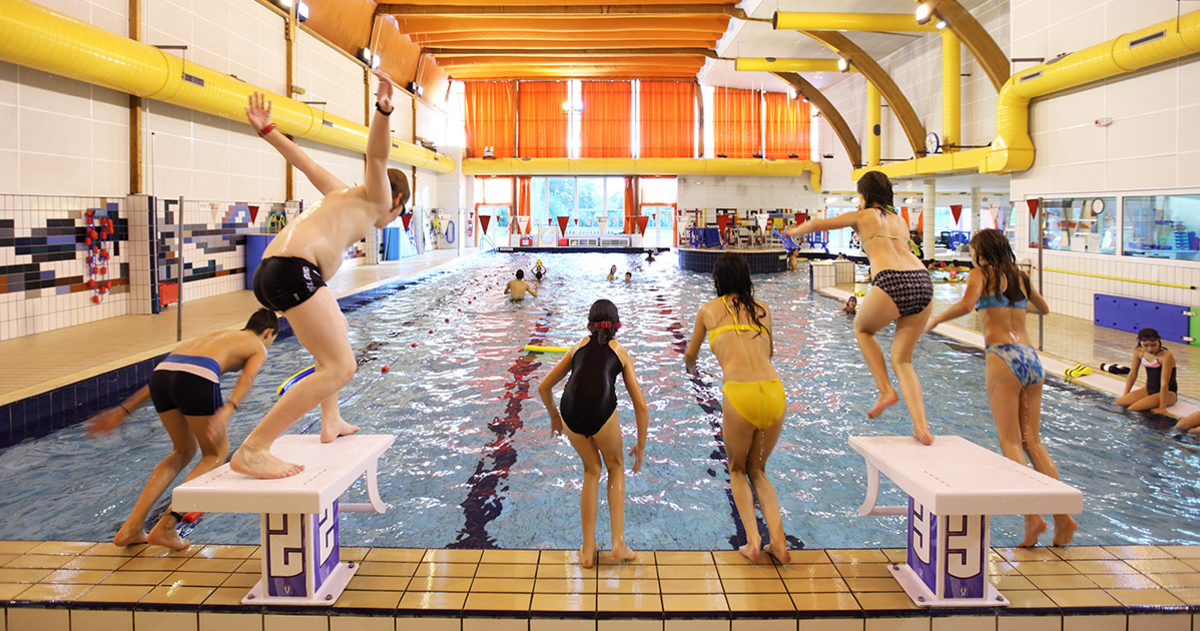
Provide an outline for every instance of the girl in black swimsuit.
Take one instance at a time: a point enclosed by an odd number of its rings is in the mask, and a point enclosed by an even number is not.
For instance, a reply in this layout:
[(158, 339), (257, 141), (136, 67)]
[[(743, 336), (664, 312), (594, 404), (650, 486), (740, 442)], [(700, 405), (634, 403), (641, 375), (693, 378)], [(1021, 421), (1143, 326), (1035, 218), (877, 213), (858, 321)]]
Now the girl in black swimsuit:
[[(581, 515), (583, 538), (578, 560), (585, 567), (592, 567), (596, 560), (595, 526), (598, 509), (598, 489), (602, 466), (608, 470), (608, 498), (612, 530), (612, 556), (617, 560), (633, 560), (637, 555), (626, 546), (623, 538), (624, 494), (623, 442), (616, 411), (615, 379), (618, 374), (622, 375), (634, 407), (638, 431), (637, 445), (629, 453), (635, 460), (632, 471), (640, 472), (648, 425), (648, 410), (636, 378), (633, 361), (628, 352), (614, 338), (621, 325), (617, 308), (609, 300), (598, 300), (590, 308), (588, 327), (590, 334), (575, 345), (539, 384), (538, 392), (550, 416), (552, 434), (565, 433), (583, 461), (584, 477), (581, 495)], [(562, 396), (560, 413), (555, 405), (552, 389), (570, 373)]]

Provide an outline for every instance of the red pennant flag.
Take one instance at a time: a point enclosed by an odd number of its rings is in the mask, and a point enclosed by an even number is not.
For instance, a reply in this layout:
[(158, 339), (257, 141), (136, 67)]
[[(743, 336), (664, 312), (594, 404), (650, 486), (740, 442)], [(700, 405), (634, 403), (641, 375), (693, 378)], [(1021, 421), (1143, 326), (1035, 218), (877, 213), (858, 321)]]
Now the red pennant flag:
[(794, 217), (796, 225), (799, 225), (805, 222), (807, 218), (807, 213), (794, 213)]
[(250, 214), (251, 224), (256, 223), (257, 213), (258, 215), (259, 207), (257, 206), (248, 206), (249, 212)]
[(412, 213), (406, 214), (401, 216), (402, 225), (405, 231), (408, 231), (411, 223), (412, 217)]
[(960, 204), (955, 205), (951, 205), (950, 208), (953, 220), (956, 226), (958, 225), (961, 215), (963, 206)]
[(560, 232), (565, 239), (565, 230), (569, 221), (570, 221), (570, 217), (566, 216), (558, 216), (557, 219), (560, 228)]
[(649, 216), (641, 216), (637, 218), (638, 231), (640, 235), (644, 235), (645, 230), (648, 224)]
[(1038, 209), (1039, 203), (1039, 199), (1034, 198), (1026, 200), (1030, 213), (1031, 218), (1036, 217)]
[(906, 226), (911, 226), (908, 208), (906, 207), (901, 207), (901, 215), (905, 222)]
[(918, 215), (917, 222), (917, 229), (923, 233), (923, 213), (924, 215), (923, 208)]
[(721, 214), (717, 216), (717, 220), (718, 226), (722, 236), (724, 237), (729, 219), (728, 215)]
[(479, 220), (480, 218), (481, 227), (484, 234), (486, 235), (490, 220), (491, 216), (480, 215)]

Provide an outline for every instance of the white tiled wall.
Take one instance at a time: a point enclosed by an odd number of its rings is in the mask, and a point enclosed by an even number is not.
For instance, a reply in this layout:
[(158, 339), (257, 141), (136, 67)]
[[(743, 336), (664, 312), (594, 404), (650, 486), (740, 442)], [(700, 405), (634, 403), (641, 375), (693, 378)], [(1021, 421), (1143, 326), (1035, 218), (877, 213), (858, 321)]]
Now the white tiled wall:
[(786, 208), (801, 212), (825, 207), (819, 191), (812, 191), (810, 178), (806, 174), (800, 177), (741, 176), (679, 176), (678, 181), (677, 207), (681, 209), (705, 208), (769, 209)]

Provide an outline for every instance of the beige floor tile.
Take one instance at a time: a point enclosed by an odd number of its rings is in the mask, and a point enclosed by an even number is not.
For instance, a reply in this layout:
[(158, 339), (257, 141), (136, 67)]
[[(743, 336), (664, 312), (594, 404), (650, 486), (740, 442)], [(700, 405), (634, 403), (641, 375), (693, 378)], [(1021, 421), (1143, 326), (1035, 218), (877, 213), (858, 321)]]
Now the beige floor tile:
[(36, 583), (52, 573), (54, 569), (14, 569), (0, 568), (0, 583)]
[[(127, 611), (115, 610), (92, 610), (75, 608), (70, 611), (70, 622), (73, 629), (85, 629), (89, 631), (134, 631), (134, 614), (132, 610)], [(227, 631), (240, 631), (234, 628)]]
[(405, 593), (400, 602), (399, 609), (416, 610), (456, 611), (461, 610), (467, 596), (466, 592), (418, 592), (410, 591)]
[[(123, 571), (175, 571), (180, 569), (188, 559), (180, 558), (133, 558), (131, 559), (123, 560), (123, 564), (119, 566)], [(84, 559), (87, 560), (100, 560), (98, 559)]]
[(738, 612), (795, 612), (795, 606), (790, 597), (786, 593), (782, 594), (727, 594), (726, 597), (731, 611)]
[(1131, 567), (1144, 574), (1196, 573), (1196, 569), (1182, 561), (1171, 559), (1132, 559), (1125, 562)]
[(213, 593), (214, 588), (181, 586), (177, 587), (167, 586), (154, 587), (141, 601), (144, 604), (200, 605)]
[(1026, 578), (1022, 576), (992, 576), (991, 581), (994, 586), (1003, 592), (1010, 590), (1027, 590), (1036, 589), (1032, 583)]
[(780, 575), (773, 565), (718, 565), (718, 574), (723, 579), (765, 579), (774, 578), (778, 579)]
[(17, 599), (18, 595), (29, 588), (34, 583), (0, 583), (0, 601), (11, 600)]
[(454, 563), (477, 564), (482, 557), (483, 550), (436, 549), (427, 550), (421, 561), (428, 563)]
[(1155, 546), (1147, 545), (1131, 545), (1129, 546), (1104, 546), (1104, 549), (1110, 552), (1122, 560), (1141, 559), (1169, 559), (1174, 557), (1172, 555)]
[(74, 557), (95, 546), (95, 542), (69, 542), (47, 541), (41, 543), (24, 554), (47, 555), (65, 555)]
[(543, 561), (538, 567), (536, 579), (547, 578), (596, 578), (597, 574), (597, 568), (584, 568), (578, 565), (557, 565), (559, 564), (548, 565)]
[(471, 584), (474, 579), (467, 577), (456, 578), (454, 577), (414, 577), (410, 582), (406, 591), (415, 592), (465, 592), (470, 591)]
[(72, 570), (61, 569), (52, 572), (40, 581), (44, 583), (66, 583), (94, 585), (98, 583), (107, 576), (110, 572), (106, 570)]
[(478, 566), (475, 575), (476, 579), (485, 578), (527, 578), (531, 579), (536, 577), (537, 565), (515, 565), (483, 563)]
[(480, 563), (489, 564), (529, 564), (536, 565), (539, 560), (539, 550), (484, 550)]
[(654, 551), (643, 550), (635, 551), (637, 555), (635, 559), (627, 560), (615, 559), (612, 555), (611, 550), (602, 550), (598, 552), (597, 560), (597, 564), (601, 566), (610, 565), (654, 565), (656, 562), (656, 557)]
[(177, 551), (160, 546), (146, 546), (136, 555), (140, 558), (161, 558), (165, 557), (178, 558), (191, 558), (204, 547), (200, 545), (191, 545), (186, 549)]
[(658, 565), (710, 565), (714, 563), (711, 553), (706, 551), (657, 551), (656, 556)]
[(790, 550), (791, 560), (789, 565), (806, 564), (830, 564), (832, 561), (824, 549), (805, 549), (801, 550)]
[[(227, 576), (225, 580), (221, 583), (220, 587), (250, 589), (261, 580), (261, 575), (256, 575), (235, 573)], [(408, 578), (398, 579), (406, 586)]]
[(579, 557), (578, 550), (541, 550), (539, 557), (539, 565), (579, 565)]
[[(235, 606), (240, 605), (242, 600), (246, 597), (249, 592), (247, 588), (224, 587), (220, 587), (213, 590), (203, 604), (207, 606)], [(261, 625), (261, 618), (258, 623)], [(227, 631), (223, 629), (219, 631)]]
[(1200, 570), (1200, 559), (1184, 559), (1183, 561), (1188, 565), (1196, 570)]
[(837, 564), (835, 566), (841, 576), (845, 578), (887, 578), (891, 577), (891, 573), (889, 569), (890, 564), (880, 563), (865, 563), (863, 564)]
[(481, 593), (473, 592), (468, 595), (464, 605), (464, 611), (528, 611), (531, 605), (532, 593), (521, 594), (513, 593)]
[(656, 567), (660, 579), (713, 579), (720, 577), (715, 565), (660, 565)]
[(722, 578), (722, 584), (727, 594), (759, 594), (782, 593), (787, 591), (782, 580), (778, 578), (756, 579), (742, 579)]
[(68, 609), (57, 609), (37, 607), (29, 608), (12, 608), (7, 611), (8, 627), (13, 630), (66, 631), (70, 628), (69, 613)]
[(1178, 559), (1200, 559), (1200, 545), (1172, 545), (1168, 546), (1160, 545), (1158, 548)]
[(1119, 603), (1104, 591), (1099, 589), (1067, 589), (1065, 590), (1042, 590), (1045, 594), (1061, 607), (1092, 607), (1119, 606)]
[(711, 578), (709, 579), (659, 579), (660, 590), (664, 594), (723, 594), (724, 590), (720, 579)]
[(89, 585), (69, 584), (39, 584), (31, 586), (19, 594), (20, 601), (66, 602), (75, 601), (78, 597), (93, 587)]
[(1095, 583), (1087, 578), (1085, 575), (1077, 574), (1069, 575), (1036, 575), (1028, 577), (1035, 587), (1042, 589), (1091, 589), (1097, 587)]
[(1055, 561), (1060, 560), (1058, 556), (1048, 548), (1039, 548), (994, 548), (993, 550), (1007, 561)]
[(712, 612), (722, 612), (729, 611), (729, 606), (724, 595), (718, 594), (689, 594), (685, 595), (675, 594), (663, 594), (663, 611), (671, 613)]
[(825, 552), (834, 563), (839, 564), (878, 563), (886, 563), (890, 560), (882, 551), (878, 550), (865, 549), (863, 550), (826, 550)]
[(1190, 574), (1149, 574), (1145, 576), (1150, 579), (1162, 587), (1173, 588), (1189, 588), (1200, 587), (1200, 573), (1192, 573)]
[(1139, 589), (1158, 588), (1160, 586), (1149, 578), (1139, 574), (1100, 574), (1098, 575), (1088, 575), (1088, 579), (1092, 581), (1097, 586), (1106, 589)]
[(206, 545), (195, 555), (197, 558), (220, 559), (239, 559), (244, 560), (256, 555), (260, 546), (250, 545)]
[(365, 576), (355, 575), (347, 585), (347, 589), (362, 591), (388, 591), (403, 592), (409, 584), (411, 579), (407, 577), (381, 576)]
[(1124, 605), (1133, 607), (1150, 606), (1181, 606), (1185, 604), (1165, 589), (1107, 589), (1107, 593)]
[(1172, 588), (1167, 590), (1177, 598), (1186, 604), (1193, 606), (1200, 606), (1200, 588)]
[[(340, 560), (344, 562), (356, 562), (364, 560), (371, 549), (362, 547), (340, 547), (339, 552)], [(423, 555), (424, 550), (421, 550), (421, 554)]]
[(783, 580), (786, 590), (791, 593), (817, 593), (848, 592), (849, 588), (844, 579), (814, 578), (785, 578)]
[(13, 555), (21, 555), (35, 548), (43, 542), (37, 541), (0, 541), (0, 554)]
[(0, 567), (2, 567), (9, 562), (15, 559), (21, 555), (9, 554), (0, 554)]
[(881, 550), (887, 558), (890, 563), (899, 563), (903, 564), (907, 562), (907, 550), (904, 548), (890, 548)]
[(1070, 565), (1080, 572), (1086, 574), (1136, 574), (1138, 572), (1126, 562), (1118, 560), (1102, 560), (1086, 561), (1082, 560), (1080, 561), (1069, 561)]
[(655, 594), (659, 593), (659, 583), (657, 579), (624, 579), (614, 578), (606, 579), (602, 578), (597, 580), (597, 594)]
[(401, 592), (369, 591), (356, 591), (348, 590), (343, 592), (333, 606), (334, 609), (345, 609), (350, 608), (363, 609), (392, 610), (396, 609), (402, 596)]
[(97, 585), (81, 595), (75, 600), (82, 602), (127, 603), (136, 603), (149, 593), (153, 586), (104, 585)]
[[(755, 565), (757, 564), (752, 562), (737, 551), (729, 550), (712, 551), (713, 560), (716, 564), (735, 565)], [(757, 565), (771, 565), (772, 563), (769, 558), (769, 555), (762, 555), (758, 561)]]
[(1111, 560), (1117, 557), (1100, 546), (1067, 546), (1065, 547), (1052, 547), (1048, 549), (1063, 561), (1096, 561)]
[(165, 586), (217, 587), (223, 585), (228, 578), (236, 575), (230, 574), (223, 574), (212, 572), (174, 572), (160, 583)]
[(196, 556), (189, 559), (177, 569), (181, 571), (192, 572), (208, 572), (231, 573), (238, 569), (245, 561), (241, 559), (212, 559)]
[(863, 609), (868, 611), (889, 610), (913, 610), (918, 609), (909, 597), (904, 592), (881, 592), (879, 593), (867, 593), (855, 594), (855, 597)]
[(1028, 576), (1076, 574), (1080, 572), (1068, 562), (1060, 561), (1034, 561), (1030, 562), (1020, 561), (1013, 564), (1022, 575)]
[(856, 611), (862, 608), (853, 594), (843, 592), (841, 593), (793, 593), (791, 597), (797, 610), (802, 612), (811, 611)]
[(114, 571), (99, 583), (109, 585), (158, 585), (168, 577), (171, 573), (166, 571)]
[(596, 594), (567, 594), (545, 593), (535, 593), (532, 598), (530, 609), (535, 612), (594, 612), (596, 608)]
[(74, 559), (73, 557), (61, 555), (24, 554), (19, 556), (5, 564), (4, 569), (57, 569)]
[[(421, 562), (426, 553), (425, 549), (401, 549), (379, 548), (370, 548), (362, 559), (369, 562), (409, 563), (414, 564)], [(349, 560), (344, 558), (343, 554), (343, 560)]]
[(420, 566), (417, 563), (364, 561), (360, 563), (355, 576), (384, 576), (407, 577), (413, 576)]
[(123, 566), (134, 559), (127, 557), (103, 556), (80, 556), (63, 565), (61, 569), (94, 570), (114, 570)]
[[(433, 576), (438, 577), (470, 578), (474, 576), (478, 564), (470, 563), (438, 563), (422, 562), (414, 569), (413, 576), (416, 578)], [(367, 562), (362, 565), (366, 566)]]
[(662, 608), (661, 596), (657, 594), (597, 594), (597, 610), (605, 612), (628, 612), (632, 613), (661, 612)]
[(596, 578), (539, 578), (535, 580), (534, 589), (535, 593), (585, 593), (596, 594), (598, 587)]
[(1010, 601), (1009, 609), (1050, 608), (1057, 608), (1057, 604), (1053, 601), (1040, 590), (1005, 590), (1002, 595)]
[(852, 592), (888, 592), (903, 591), (901, 587), (894, 578), (846, 578), (845, 582)]
[(533, 578), (482, 578), (476, 577), (471, 586), (471, 592), (512, 593), (532, 593), (535, 581)]
[(831, 564), (807, 564), (803, 565), (793, 564), (785, 566), (780, 566), (776, 569), (782, 578), (841, 578), (841, 574), (838, 572), (837, 567)]
[(658, 578), (658, 574), (656, 566), (652, 565), (601, 565), (597, 567), (597, 578), (602, 579), (614, 578), (629, 579), (654, 579)]

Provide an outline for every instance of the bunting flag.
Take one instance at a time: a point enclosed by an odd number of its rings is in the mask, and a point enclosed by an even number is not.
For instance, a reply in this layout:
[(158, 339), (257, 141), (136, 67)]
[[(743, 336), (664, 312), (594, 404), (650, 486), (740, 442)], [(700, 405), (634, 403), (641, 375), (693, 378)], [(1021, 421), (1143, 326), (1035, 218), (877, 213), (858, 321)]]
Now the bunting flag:
[(480, 215), (479, 218), (483, 234), (487, 235), (487, 230), (490, 222), (491, 216)]
[(770, 217), (765, 213), (759, 213), (757, 216), (757, 222), (761, 233), (766, 233), (768, 229), (768, 225), (771, 221)]
[(259, 206), (255, 205), (248, 206), (250, 217), (250, 223), (252, 224), (256, 223), (257, 215), (259, 210)]
[(950, 206), (951, 213), (956, 227), (958, 226), (962, 211), (963, 207), (961, 204), (957, 204)]
[(1036, 198), (1026, 200), (1030, 213), (1031, 219), (1036, 217), (1038, 209), (1040, 199)]
[(1012, 209), (1007, 212), (1004, 211), (1002, 207), (996, 207), (996, 221), (997, 229), (1002, 232), (1006, 231), (1007, 225), (1011, 219)]
[(794, 217), (796, 225), (799, 225), (805, 222), (807, 218), (807, 213), (794, 213)]
[(639, 234), (644, 236), (645, 231), (648, 224), (649, 218), (648, 216), (640, 216), (636, 218)]
[(524, 234), (530, 234), (530, 226), (531, 216), (522, 216), (517, 218), (520, 226), (520, 232)]
[(721, 234), (722, 238), (725, 238), (727, 226), (729, 219), (728, 215), (721, 214), (716, 217), (718, 225), (719, 230)]
[(411, 223), (412, 217), (412, 213), (408, 213), (401, 216), (402, 225), (404, 230), (408, 231)]
[(901, 215), (905, 222), (906, 226), (911, 227), (911, 222), (908, 207), (901, 207)]
[(910, 230), (915, 229), (923, 233), (923, 216), (924, 212), (923, 208), (919, 214), (918, 214), (916, 223), (915, 227), (910, 225)]
[(569, 221), (570, 221), (570, 217), (566, 216), (560, 216), (556, 218), (560, 228), (560, 232), (563, 238), (565, 238), (565, 230)]
[(220, 204), (216, 203), (210, 203), (209, 208), (212, 222), (214, 225), (218, 223), (221, 212), (221, 208)]

